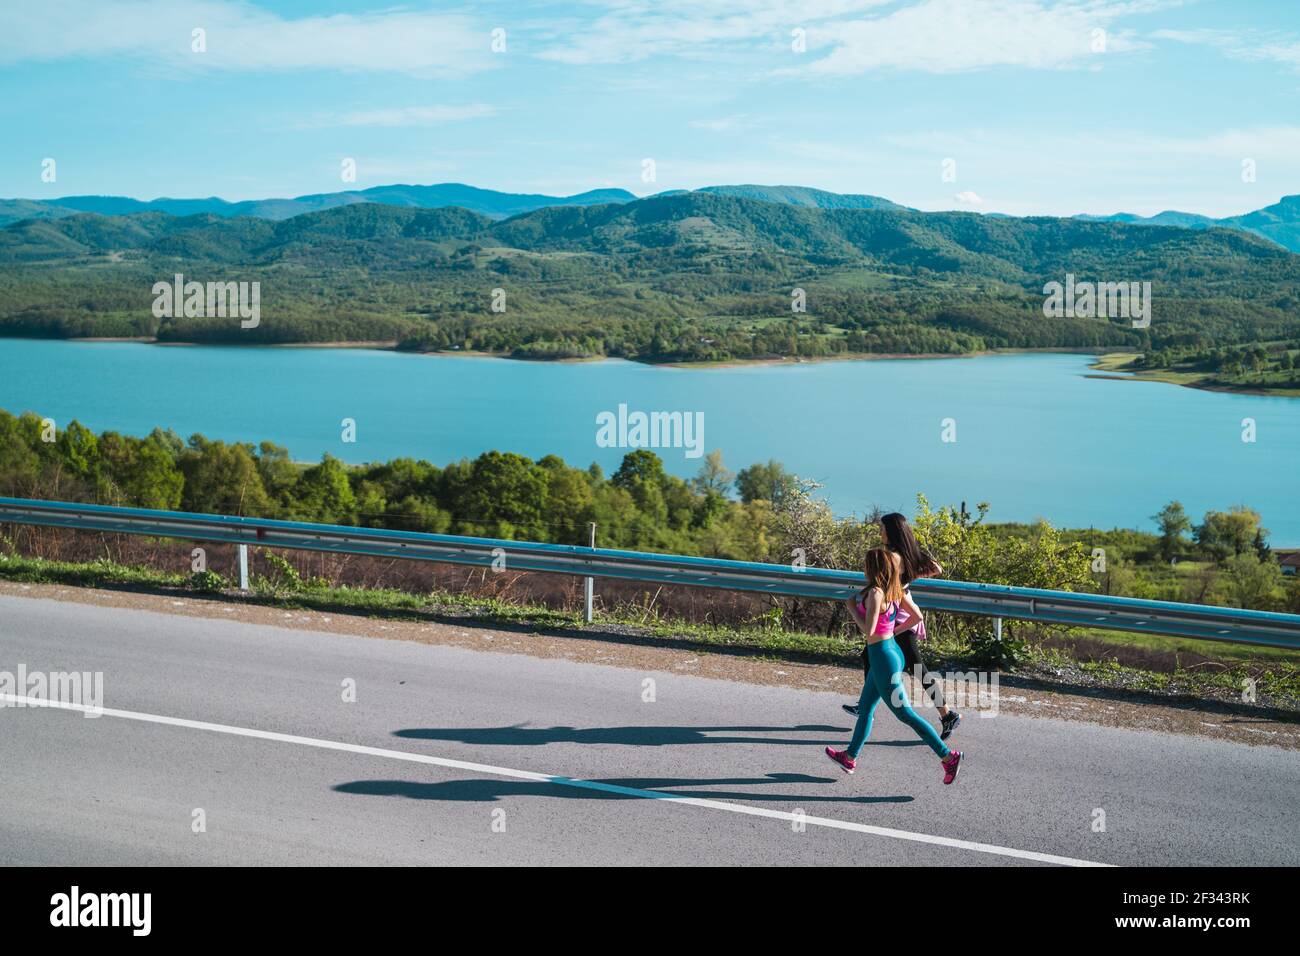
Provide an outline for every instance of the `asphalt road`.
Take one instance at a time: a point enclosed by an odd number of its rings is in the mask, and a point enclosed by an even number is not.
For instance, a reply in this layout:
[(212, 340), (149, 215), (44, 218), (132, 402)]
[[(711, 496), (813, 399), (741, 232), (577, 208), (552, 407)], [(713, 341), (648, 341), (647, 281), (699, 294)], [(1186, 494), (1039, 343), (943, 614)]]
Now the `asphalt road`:
[(824, 744), (846, 742), (851, 725), (836, 695), (532, 657), (26, 598), (0, 597), (0, 673), (103, 672), (102, 716), (37, 706), (0, 706), (0, 864), (457, 864), (654, 864), (1019, 865), (1072, 862), (1129, 865), (1300, 865), (1300, 755), (1281, 749), (1003, 714), (988, 720), (969, 715), (953, 742), (968, 754), (959, 783), (944, 788), (935, 758), (883, 709), (855, 776), (845, 776), (821, 754)]

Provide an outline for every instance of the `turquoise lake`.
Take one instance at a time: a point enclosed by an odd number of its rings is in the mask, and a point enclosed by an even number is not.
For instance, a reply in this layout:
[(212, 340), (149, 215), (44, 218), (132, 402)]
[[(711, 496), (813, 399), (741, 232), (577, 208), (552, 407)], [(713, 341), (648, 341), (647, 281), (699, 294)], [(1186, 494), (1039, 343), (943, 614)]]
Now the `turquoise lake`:
[[(301, 460), (317, 460), (326, 452), (352, 463), (411, 455), (440, 464), (495, 448), (536, 458), (553, 453), (581, 467), (595, 461), (611, 472), (628, 450), (597, 445), (597, 415), (626, 405), (629, 411), (703, 413), (703, 448), (721, 449), (731, 470), (774, 457), (795, 473), (817, 480), (838, 514), (860, 513), (874, 505), (912, 512), (917, 491), (936, 504), (990, 502), (992, 520), (1047, 519), (1063, 527), (1153, 527), (1149, 517), (1171, 499), (1180, 499), (1192, 516), (1242, 503), (1259, 510), (1276, 546), (1300, 545), (1300, 399), (1214, 393), (1163, 384), (1089, 378), (1087, 355), (1015, 354), (944, 360), (874, 360), (708, 369), (661, 368), (620, 361), (555, 364), (463, 357), (427, 356), (361, 349), (217, 347), (0, 339), (0, 408), (51, 417), (61, 427), (74, 417), (92, 429), (142, 435), (157, 426), (229, 441), (275, 441)], [(671, 473), (689, 477), (702, 463), (679, 447), (657, 449)], [(342, 442), (341, 420), (356, 420), (356, 443)], [(1256, 441), (1243, 442), (1243, 418), (1255, 420)], [(956, 441), (942, 441), (945, 418), (954, 421)]]

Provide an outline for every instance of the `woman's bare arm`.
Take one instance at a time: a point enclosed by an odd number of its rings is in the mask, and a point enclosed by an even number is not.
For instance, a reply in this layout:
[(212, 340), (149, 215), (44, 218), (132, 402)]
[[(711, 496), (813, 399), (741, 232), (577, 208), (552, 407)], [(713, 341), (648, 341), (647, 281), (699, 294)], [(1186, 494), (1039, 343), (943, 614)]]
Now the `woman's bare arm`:
[(864, 621), (859, 610), (858, 601), (862, 591), (848, 598), (844, 602), (848, 609), (851, 618), (857, 626), (859, 630), (866, 634)]
[(877, 588), (872, 588), (867, 594), (865, 600), (865, 615), (859, 613), (856, 597), (851, 597), (846, 600), (853, 619), (864, 636), (869, 638), (873, 636), (876, 627), (882, 604), (882, 592)]
[(895, 633), (911, 630), (921, 625), (924, 619), (922, 613), (909, 593), (905, 591), (900, 606), (907, 612), (908, 616), (903, 622), (895, 625)]

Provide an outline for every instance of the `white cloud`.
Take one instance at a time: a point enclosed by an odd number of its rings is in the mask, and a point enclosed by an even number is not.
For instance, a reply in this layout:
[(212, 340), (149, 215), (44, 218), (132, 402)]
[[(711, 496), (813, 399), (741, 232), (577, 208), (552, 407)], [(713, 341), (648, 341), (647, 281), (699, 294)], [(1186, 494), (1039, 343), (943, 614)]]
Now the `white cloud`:
[(967, 190), (955, 194), (954, 199), (959, 202), (968, 205), (983, 205), (984, 201), (979, 195), (972, 191)]
[(573, 29), (553, 31), (551, 45), (540, 55), (544, 58), (572, 64), (625, 63), (659, 55), (720, 57), (726, 48), (741, 45), (790, 52), (791, 30), (892, 2), (886, 0), (700, 0), (610, 0), (602, 5), (607, 9), (593, 21), (574, 24)]
[(710, 119), (693, 120), (689, 123), (692, 128), (702, 129), (714, 132), (732, 132), (751, 128), (754, 124), (750, 118), (743, 114)]
[[(1068, 137), (1044, 137), (1034, 128), (979, 129), (918, 134), (891, 134), (880, 139), (880, 147), (898, 150), (898, 164), (909, 158), (928, 175), (910, 182), (904, 190), (891, 183), (889, 197), (920, 208), (949, 208), (955, 203), (951, 191), (939, 189), (938, 162), (941, 157), (956, 157), (959, 185), (978, 183), (985, 189), (981, 210), (993, 209), (1014, 215), (1070, 215), (1081, 212), (1105, 214), (1123, 211), (1149, 215), (1171, 208), (1214, 216), (1235, 215), (1270, 204), (1281, 194), (1294, 193), (1300, 178), (1300, 126), (1223, 128), (1200, 136), (1158, 135), (1136, 126), (1109, 126), (1103, 130), (1079, 131)], [(1255, 162), (1257, 182), (1242, 181), (1242, 164), (1247, 158)]]
[[(528, 39), (519, 49), (533, 48), (541, 58), (573, 65), (627, 63), (665, 55), (733, 66), (742, 60), (767, 73), (855, 74), (880, 68), (951, 72), (1005, 65), (1039, 68), (1091, 65), (1106, 55), (1093, 52), (1094, 30), (1105, 29), (1108, 55), (1146, 47), (1132, 32), (1113, 26), (1122, 18), (1172, 5), (1180, 0), (907, 0), (798, 0), (593, 0), (595, 16), (520, 20), (514, 31)], [(170, 69), (249, 71), (329, 70), (394, 72), (425, 77), (462, 75), (502, 65), (508, 58), (490, 53), (490, 22), (466, 13), (389, 9), (371, 13), (285, 17), (237, 0), (45, 0), (37, 5), (10, 4), (0, 16), (0, 63), (75, 58), (130, 57)], [(809, 51), (799, 55), (790, 50), (794, 28), (806, 30)], [(191, 31), (206, 30), (207, 52), (191, 52)], [(1284, 58), (1289, 48), (1280, 41), (1270, 55)]]
[[(173, 69), (249, 71), (263, 72), (317, 69), (394, 72), (431, 77), (465, 74), (493, 66), (489, 30), (466, 15), (396, 11), (285, 18), (236, 0), (47, 0), (35, 5), (8, 4), (0, 19), (0, 63), (121, 56)], [(192, 51), (193, 30), (205, 30), (206, 52)]]
[(313, 127), (336, 126), (375, 126), (388, 127), (433, 126), (447, 123), (494, 116), (499, 112), (497, 107), (487, 104), (468, 104), (459, 106), (439, 105), (376, 109), (318, 116), (304, 125)]
[[(768, 73), (857, 74), (881, 68), (946, 73), (1005, 66), (1045, 69), (1096, 66), (1105, 56), (1149, 48), (1149, 44), (1118, 24), (1122, 19), (1178, 5), (1182, 0), (905, 0), (675, 0), (606, 0), (594, 20), (550, 27), (541, 57), (571, 64), (626, 63), (657, 56), (691, 57), (719, 62), (762, 53), (768, 60)], [(798, 55), (790, 49), (795, 28), (806, 31), (807, 52)]]
[(1300, 40), (1293, 36), (1255, 31), (1240, 32), (1220, 30), (1199, 29), (1186, 31), (1170, 30), (1155, 31), (1153, 37), (1191, 44), (1206, 45), (1218, 49), (1230, 58), (1246, 61), (1274, 62), (1300, 70)]
[(925, 0), (879, 17), (823, 25), (809, 31), (810, 47), (833, 47), (830, 53), (812, 63), (806, 70), (817, 75), (854, 75), (878, 69), (913, 70), (934, 73), (953, 73), (1004, 66), (1040, 69), (1095, 66), (1107, 56), (1149, 47), (1129, 30), (1116, 30), (1112, 24), (1124, 17), (1169, 6), (1173, 0), (1068, 0), (1051, 4), (1048, 0)]

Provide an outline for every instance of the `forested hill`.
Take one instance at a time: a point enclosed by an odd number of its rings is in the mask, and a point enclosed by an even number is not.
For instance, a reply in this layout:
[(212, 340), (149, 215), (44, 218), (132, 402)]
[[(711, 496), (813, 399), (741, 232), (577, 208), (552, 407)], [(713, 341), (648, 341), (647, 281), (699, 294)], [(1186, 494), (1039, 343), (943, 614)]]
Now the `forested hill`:
[(26, 218), (54, 219), (85, 212), (107, 215), (125, 215), (147, 212), (162, 212), (178, 216), (209, 213), (223, 217), (241, 216), (277, 220), (345, 205), (372, 203), (401, 207), (430, 208), (456, 206), (498, 219), (550, 205), (583, 205), (632, 201), (637, 197), (623, 189), (599, 189), (565, 197), (501, 192), (457, 183), (443, 183), (430, 185), (383, 185), (366, 189), (306, 195), (290, 198), (271, 198), (230, 202), (218, 197), (183, 199), (162, 198), (148, 201), (119, 196), (88, 195), (63, 197), (47, 201), (0, 199), (0, 225)]
[[(358, 203), (281, 220), (149, 212), (125, 216), (77, 215), (55, 220), (25, 220), (0, 229), (0, 333), (35, 335), (138, 335), (174, 340), (259, 342), (400, 340), (406, 347), (479, 349), (533, 357), (617, 355), (655, 361), (720, 359), (775, 354), (823, 355), (847, 352), (956, 353), (995, 347), (1085, 347), (1250, 342), (1300, 337), (1300, 257), (1242, 231), (1163, 228), (1075, 219), (987, 217), (969, 213), (922, 213), (900, 208), (816, 208), (697, 191), (616, 204), (547, 207), (499, 221), (456, 207), (424, 209)], [(154, 318), (152, 285), (179, 272), (194, 281), (260, 281), (263, 319), (257, 329), (244, 330), (229, 319)], [(1042, 286), (1069, 273), (1080, 279), (1152, 283), (1154, 305), (1150, 329), (1134, 329), (1128, 320), (1045, 318)], [(806, 313), (791, 310), (793, 289), (805, 290)], [(504, 311), (493, 311), (493, 289), (504, 290)]]
[[(183, 199), (163, 198), (145, 201), (119, 196), (71, 196), (48, 200), (0, 199), (0, 226), (24, 219), (56, 219), (82, 212), (116, 216), (156, 211), (181, 216), (209, 213), (226, 218), (240, 216), (279, 220), (341, 206), (367, 203), (416, 208), (460, 207), (498, 220), (549, 206), (577, 206), (632, 202), (638, 197), (619, 188), (601, 188), (570, 196), (510, 193), (455, 183), (426, 185), (383, 185), (366, 189), (306, 195), (290, 198), (272, 198), (230, 202), (218, 197)], [(879, 196), (835, 193), (808, 187), (739, 184), (702, 187), (699, 192), (824, 208), (905, 208)], [(659, 195), (680, 194), (685, 190), (673, 190)]]

